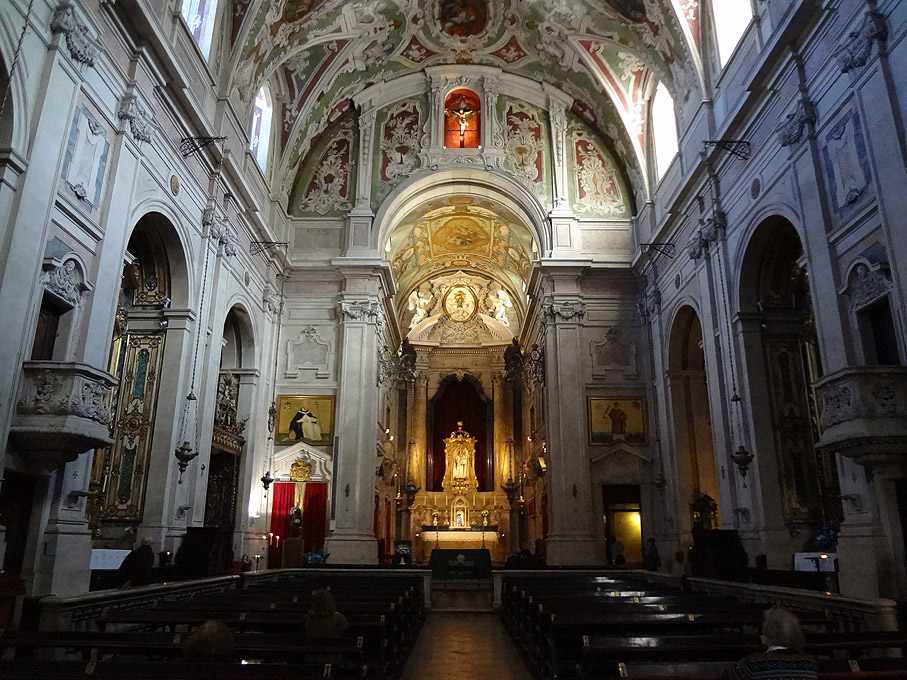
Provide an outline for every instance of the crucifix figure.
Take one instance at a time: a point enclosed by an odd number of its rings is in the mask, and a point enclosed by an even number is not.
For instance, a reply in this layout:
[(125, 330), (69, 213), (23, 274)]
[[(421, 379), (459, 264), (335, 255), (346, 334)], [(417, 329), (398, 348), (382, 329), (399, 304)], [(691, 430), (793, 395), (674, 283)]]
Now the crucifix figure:
[(474, 109), (470, 108), (465, 96), (461, 95), (456, 108), (445, 108), (445, 115), (453, 118), (457, 121), (459, 128), (459, 132), (460, 148), (464, 148), (465, 134), (469, 120), (474, 117), (478, 112)]

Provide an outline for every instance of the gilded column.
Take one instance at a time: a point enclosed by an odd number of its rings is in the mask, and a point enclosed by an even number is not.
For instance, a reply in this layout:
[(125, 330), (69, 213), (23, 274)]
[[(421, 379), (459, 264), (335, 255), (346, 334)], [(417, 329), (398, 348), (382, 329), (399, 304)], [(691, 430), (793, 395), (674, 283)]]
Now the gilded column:
[(507, 393), (505, 376), (500, 372), (495, 372), (492, 377), (493, 389), (494, 435), (494, 478), (492, 482), (492, 488), (496, 490), (506, 481), (509, 470), (509, 466), (507, 440), (510, 435), (510, 428), (507, 416)]
[(424, 371), (418, 374), (413, 384), (414, 395), (413, 402), (413, 411), (411, 419), (412, 425), (412, 433), (411, 438), (413, 442), (410, 453), (411, 457), (410, 464), (411, 478), (415, 485), (424, 491), (427, 489), (426, 474), (427, 420), (427, 408), (428, 376)]

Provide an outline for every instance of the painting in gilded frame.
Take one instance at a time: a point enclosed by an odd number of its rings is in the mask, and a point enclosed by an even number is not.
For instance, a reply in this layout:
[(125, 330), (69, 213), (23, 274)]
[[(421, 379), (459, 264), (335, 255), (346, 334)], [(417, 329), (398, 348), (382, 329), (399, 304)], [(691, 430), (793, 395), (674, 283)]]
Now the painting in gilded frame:
[(311, 445), (323, 446), (332, 444), (333, 434), (335, 397), (323, 395), (311, 396), (297, 396), (279, 395), (277, 399), (277, 418), (275, 438), (275, 445), (290, 445), (303, 441)]
[(644, 444), (646, 440), (645, 431), (645, 401), (640, 398), (622, 397), (588, 396), (589, 440), (590, 445), (609, 445), (618, 443), (635, 444)]

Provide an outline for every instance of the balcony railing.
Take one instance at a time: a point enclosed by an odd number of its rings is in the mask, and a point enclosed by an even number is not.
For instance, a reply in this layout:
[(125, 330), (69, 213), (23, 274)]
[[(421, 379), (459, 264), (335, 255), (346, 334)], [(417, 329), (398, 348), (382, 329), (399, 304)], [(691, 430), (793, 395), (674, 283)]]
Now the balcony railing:
[(824, 377), (815, 385), (821, 406), (820, 424), (822, 432), (818, 448), (857, 459), (861, 463), (875, 466), (901, 463), (907, 460), (907, 366), (863, 366), (846, 368)]
[(110, 445), (111, 391), (116, 383), (115, 378), (106, 372), (85, 364), (72, 362), (26, 361), (23, 365), (23, 374), (10, 435), (25, 457), (36, 464), (52, 467), (74, 460), (81, 454), (95, 448)]

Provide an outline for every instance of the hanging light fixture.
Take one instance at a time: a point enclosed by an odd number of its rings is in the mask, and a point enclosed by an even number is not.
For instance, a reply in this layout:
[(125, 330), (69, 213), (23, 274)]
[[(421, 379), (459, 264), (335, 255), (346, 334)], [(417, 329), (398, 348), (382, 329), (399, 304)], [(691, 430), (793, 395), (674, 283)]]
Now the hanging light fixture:
[[(182, 484), (182, 477), (190, 462), (199, 455), (199, 423), (198, 402), (195, 391), (200, 343), (204, 325), (205, 306), (209, 263), (209, 249), (206, 242), (204, 249), (204, 263), (201, 293), (198, 312), (198, 320), (195, 343), (192, 361), (192, 370), (189, 393), (186, 397), (186, 403), (181, 416), (178, 440), (182, 442), (173, 452), (178, 462), (179, 474), (178, 484)], [(194, 436), (191, 443), (186, 435), (186, 428), (193, 405), (194, 405)], [(169, 308), (169, 301), (165, 306)], [(208, 239), (212, 238), (209, 232)], [(162, 328), (166, 327), (162, 323)]]

